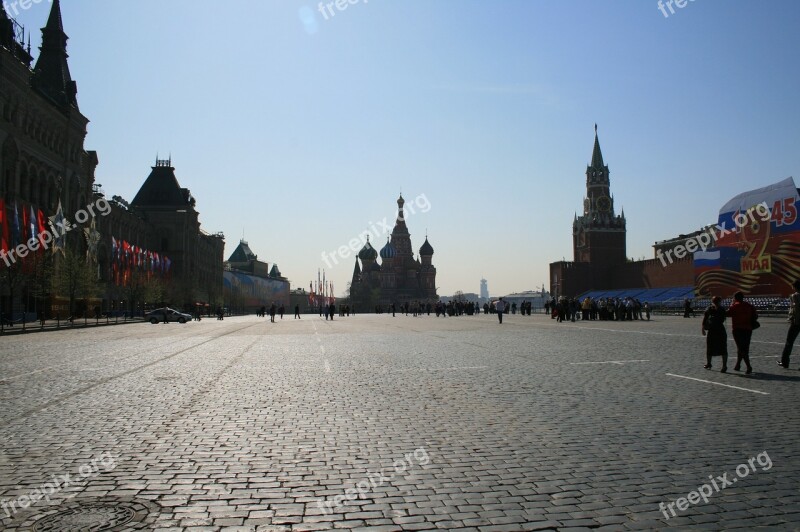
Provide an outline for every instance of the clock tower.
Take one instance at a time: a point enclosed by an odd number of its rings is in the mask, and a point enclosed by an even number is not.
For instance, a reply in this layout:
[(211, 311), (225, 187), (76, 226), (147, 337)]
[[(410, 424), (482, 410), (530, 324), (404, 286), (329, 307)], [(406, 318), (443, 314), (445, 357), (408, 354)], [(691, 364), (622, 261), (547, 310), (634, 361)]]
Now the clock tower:
[(575, 216), (573, 223), (574, 262), (590, 263), (596, 267), (608, 267), (626, 263), (626, 223), (623, 210), (620, 216), (615, 214), (613, 197), (610, 192), (609, 168), (604, 163), (597, 132), (597, 125), (595, 125), (595, 140), (591, 162), (586, 171), (586, 194), (582, 216)]

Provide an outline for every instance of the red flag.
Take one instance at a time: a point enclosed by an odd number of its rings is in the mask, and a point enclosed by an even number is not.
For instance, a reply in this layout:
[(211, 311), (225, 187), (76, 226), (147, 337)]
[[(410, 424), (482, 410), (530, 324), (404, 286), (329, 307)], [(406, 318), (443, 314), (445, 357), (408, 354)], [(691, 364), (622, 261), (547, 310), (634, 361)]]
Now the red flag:
[(45, 219), (44, 212), (39, 208), (37, 213), (38, 233), (39, 235), (43, 234), (47, 229), (47, 225)]

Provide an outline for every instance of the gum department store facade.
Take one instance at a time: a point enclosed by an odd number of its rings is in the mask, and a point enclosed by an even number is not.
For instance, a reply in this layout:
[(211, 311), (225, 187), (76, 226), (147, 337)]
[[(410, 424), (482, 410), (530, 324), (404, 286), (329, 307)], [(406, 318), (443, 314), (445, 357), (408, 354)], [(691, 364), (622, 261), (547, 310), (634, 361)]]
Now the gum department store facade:
[[(34, 62), (29, 45), (25, 46), (25, 30), (0, 6), (0, 205), (5, 207), (0, 214), (0, 231), (5, 249), (11, 249), (31, 236), (27, 227), (20, 228), (20, 212), (40, 213), (39, 220), (54, 219), (60, 202), (65, 220), (75, 221), (75, 213), (98, 201), (103, 195), (95, 181), (95, 171), (99, 161), (97, 153), (83, 148), (89, 120), (79, 111), (76, 82), (71, 79), (67, 58), (67, 37), (63, 29), (59, 0), (53, 0), (47, 24), (43, 29), (39, 56)], [(158, 161), (131, 204), (116, 196), (110, 202), (111, 210), (107, 215), (95, 217), (96, 228), (88, 222), (67, 235), (65, 249), (88, 259), (96, 266), (101, 289), (87, 306), (100, 306), (105, 311), (129, 307), (144, 302), (145, 292), (136, 292), (137, 286), (156, 278), (163, 282), (165, 302), (184, 307), (200, 302), (222, 303), (224, 237), (220, 234), (210, 235), (201, 231), (194, 199), (189, 190), (179, 185), (171, 161)], [(7, 315), (19, 316), (21, 312), (66, 316), (64, 293), (33, 298), (31, 284), (25, 280), (32, 268), (23, 259), (9, 267), (0, 262), (0, 311)], [(56, 274), (63, 260), (61, 254), (53, 254)]]

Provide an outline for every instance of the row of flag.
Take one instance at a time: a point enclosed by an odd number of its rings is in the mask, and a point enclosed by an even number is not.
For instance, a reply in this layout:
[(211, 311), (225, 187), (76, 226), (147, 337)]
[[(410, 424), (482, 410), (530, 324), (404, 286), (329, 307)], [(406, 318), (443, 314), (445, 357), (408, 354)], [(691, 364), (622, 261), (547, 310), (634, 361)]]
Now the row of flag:
[[(53, 249), (63, 249), (63, 235), (56, 234), (50, 225), (50, 221), (42, 210), (30, 204), (15, 201), (7, 205), (4, 198), (0, 198), (0, 249), (6, 253), (20, 245), (28, 242), (32, 239), (37, 239), (46, 232), (53, 233), (54, 239), (52, 245)], [(59, 202), (58, 212), (54, 219), (57, 223), (59, 215), (63, 221), (63, 213)]]
[(318, 278), (316, 282), (316, 287), (314, 281), (311, 281), (309, 285), (309, 306), (315, 306), (335, 304), (335, 300), (333, 283), (326, 280), (325, 271), (320, 272), (318, 269)]
[(118, 240), (112, 236), (112, 257), (111, 261), (112, 277), (116, 285), (125, 287), (129, 284), (134, 273), (141, 273), (146, 274), (148, 280), (155, 276), (165, 278), (169, 276), (172, 262), (167, 256), (131, 244), (124, 240)]

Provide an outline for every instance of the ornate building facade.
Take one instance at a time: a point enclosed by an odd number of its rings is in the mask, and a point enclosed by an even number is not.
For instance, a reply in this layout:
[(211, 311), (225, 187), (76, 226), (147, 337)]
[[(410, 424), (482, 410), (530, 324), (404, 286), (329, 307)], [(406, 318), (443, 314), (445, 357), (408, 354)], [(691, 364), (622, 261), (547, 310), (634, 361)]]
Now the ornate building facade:
[[(223, 235), (208, 235), (201, 230), (195, 203), (188, 190), (179, 186), (170, 161), (158, 161), (131, 205), (121, 198), (106, 201), (95, 176), (99, 156), (83, 147), (89, 121), (79, 110), (76, 82), (71, 78), (60, 1), (53, 0), (49, 17), (42, 31), (42, 42), (36, 62), (25, 44), (25, 31), (0, 4), (0, 248), (6, 253), (56, 227), (50, 222), (61, 219), (71, 222), (76, 229), (65, 235), (58, 254), (55, 246), (0, 265), (0, 311), (7, 316), (36, 313), (40, 316), (63, 315), (82, 310), (66, 307), (66, 294), (52, 279), (64, 275), (71, 257), (78, 257), (92, 273), (92, 288), (83, 294), (70, 294), (70, 307), (75, 295), (83, 299), (83, 308), (100, 307), (103, 311), (124, 308), (130, 310), (147, 301), (147, 284), (161, 284), (160, 289), (150, 295), (150, 304), (159, 299), (182, 307), (200, 301), (222, 300)], [(82, 220), (79, 214), (98, 202), (109, 209)]]
[(424, 302), (433, 302), (438, 299), (436, 288), (436, 269), (432, 263), (434, 251), (427, 238), (419, 250), (419, 255), (415, 258), (409, 231), (405, 221), (404, 210), (405, 201), (401, 195), (397, 201), (398, 211), (396, 222), (390, 237), (380, 252), (376, 251), (368, 239), (364, 246), (358, 253), (350, 286), (350, 300), (361, 309), (371, 309), (378, 305), (385, 306), (394, 303), (398, 304), (415, 301)]

